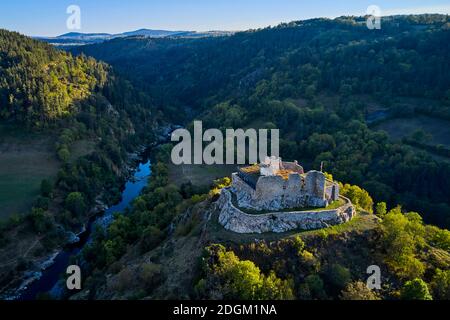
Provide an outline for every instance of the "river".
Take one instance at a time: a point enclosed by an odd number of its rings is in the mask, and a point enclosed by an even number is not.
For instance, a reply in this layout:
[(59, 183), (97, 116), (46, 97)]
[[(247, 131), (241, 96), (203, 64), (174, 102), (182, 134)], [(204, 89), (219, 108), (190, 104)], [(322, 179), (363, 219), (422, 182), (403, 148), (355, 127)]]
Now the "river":
[(99, 224), (105, 227), (109, 225), (113, 220), (114, 213), (123, 212), (137, 196), (139, 196), (143, 188), (147, 186), (149, 177), (151, 173), (151, 164), (147, 154), (145, 152), (132, 177), (126, 182), (120, 202), (106, 210), (102, 215), (91, 221), (85, 231), (79, 236), (80, 240), (76, 243), (68, 246), (55, 257), (54, 262), (51, 266), (42, 272), (42, 276), (37, 280), (31, 283), (20, 295), (19, 300), (35, 300), (39, 293), (51, 292), (52, 296), (57, 295), (61, 290), (61, 284), (65, 282), (60, 281), (62, 273), (64, 274), (71, 261), (71, 258), (76, 256), (85, 245), (90, 242), (93, 229)]

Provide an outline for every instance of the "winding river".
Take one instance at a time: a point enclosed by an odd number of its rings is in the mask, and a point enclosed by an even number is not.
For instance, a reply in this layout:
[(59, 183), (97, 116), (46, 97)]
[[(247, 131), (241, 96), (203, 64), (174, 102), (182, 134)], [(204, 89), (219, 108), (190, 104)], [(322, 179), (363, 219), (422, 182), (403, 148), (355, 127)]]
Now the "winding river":
[(58, 293), (62, 291), (60, 278), (64, 274), (71, 261), (71, 258), (77, 255), (87, 243), (89, 243), (95, 226), (99, 224), (105, 227), (109, 225), (113, 220), (114, 213), (121, 212), (128, 207), (133, 200), (140, 194), (143, 188), (147, 186), (148, 178), (151, 173), (151, 164), (146, 151), (140, 161), (132, 177), (126, 183), (122, 195), (121, 201), (108, 209), (100, 216), (90, 222), (85, 232), (79, 235), (80, 240), (75, 244), (68, 246), (55, 257), (54, 262), (51, 266), (42, 272), (42, 276), (37, 280), (33, 282), (25, 289), (21, 293), (19, 300), (34, 300), (39, 293), (49, 292), (54, 296), (58, 297)]

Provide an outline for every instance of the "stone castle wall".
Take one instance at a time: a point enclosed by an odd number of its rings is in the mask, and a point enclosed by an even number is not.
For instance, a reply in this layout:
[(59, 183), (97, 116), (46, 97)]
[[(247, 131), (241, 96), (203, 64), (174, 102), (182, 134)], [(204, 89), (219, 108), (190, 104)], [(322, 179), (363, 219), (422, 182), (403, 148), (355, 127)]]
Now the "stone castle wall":
[(355, 209), (348, 198), (340, 197), (345, 200), (345, 204), (340, 208), (329, 210), (324, 209), (319, 211), (306, 211), (278, 212), (263, 214), (248, 214), (235, 207), (232, 202), (232, 192), (230, 188), (226, 188), (222, 190), (219, 200), (215, 203), (220, 211), (218, 219), (220, 224), (226, 229), (238, 233), (259, 233), (272, 232), (279, 233), (294, 230), (309, 230), (322, 228), (346, 222), (353, 218), (355, 214)]
[(324, 174), (318, 171), (310, 171), (303, 175), (296, 173), (291, 173), (287, 180), (280, 176), (260, 176), (255, 183), (249, 184), (247, 180), (239, 174), (235, 173), (232, 176), (232, 190), (236, 195), (239, 207), (257, 210), (279, 210), (287, 208), (310, 207), (324, 207), (339, 197), (339, 190), (337, 184), (329, 181), (327, 184)]
[(327, 179), (328, 184), (326, 184), (325, 190), (325, 194), (326, 198), (332, 200), (330, 201), (335, 201), (339, 199), (339, 185), (330, 180)]

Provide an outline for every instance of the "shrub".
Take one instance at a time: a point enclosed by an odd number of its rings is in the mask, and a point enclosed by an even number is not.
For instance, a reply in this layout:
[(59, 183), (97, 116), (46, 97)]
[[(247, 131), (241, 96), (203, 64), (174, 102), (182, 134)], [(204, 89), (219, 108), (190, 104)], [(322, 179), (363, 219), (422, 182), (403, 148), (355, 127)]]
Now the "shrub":
[(375, 210), (376, 214), (380, 216), (384, 216), (387, 212), (387, 206), (385, 202), (380, 202), (376, 204), (376, 206)]
[(214, 181), (214, 185), (212, 189), (209, 193), (210, 196), (213, 197), (218, 195), (222, 189), (231, 185), (231, 179), (228, 177), (223, 177), (225, 178), (218, 179)]
[(443, 300), (450, 300), (450, 270), (443, 270), (437, 269), (431, 283), (431, 287), (433, 294), (433, 295), (436, 299)]
[(201, 202), (205, 200), (206, 199), (206, 195), (193, 195), (191, 198), (191, 200), (192, 204), (196, 204)]
[(297, 253), (300, 257), (304, 249), (305, 245), (305, 244), (301, 237), (297, 235), (291, 240), (293, 248)]
[(79, 192), (73, 192), (68, 194), (65, 201), (65, 207), (72, 213), (76, 216), (79, 216), (85, 213), (86, 209), (86, 205), (83, 194)]
[(235, 255), (233, 251), (226, 251), (224, 247), (220, 245), (212, 245), (206, 249), (207, 253), (206, 259), (211, 263), (206, 265), (207, 273), (207, 281), (213, 282), (218, 280), (218, 283), (213, 283), (209, 285), (212, 290), (217, 290), (216, 286), (217, 284), (223, 297), (227, 299), (264, 299), (268, 300), (275, 299), (294, 299), (293, 288), (293, 282), (290, 280), (283, 280), (277, 277), (272, 270), (266, 277), (253, 262), (248, 260), (241, 260)]
[(416, 258), (416, 251), (425, 244), (424, 238), (425, 230), (421, 218), (418, 214), (411, 212), (406, 214), (402, 214), (400, 208), (398, 207), (390, 211), (384, 218), (381, 226), (383, 233), (382, 241), (386, 251), (385, 262), (390, 269), (399, 277), (405, 279), (412, 279), (420, 277), (425, 272), (425, 267), (421, 261)]
[(320, 276), (315, 274), (314, 274), (307, 276), (305, 279), (305, 284), (307, 285), (312, 298), (321, 299), (325, 299), (326, 297), (326, 293), (324, 289), (324, 283)]
[(30, 216), (31, 222), (34, 230), (39, 233), (43, 233), (50, 230), (52, 228), (53, 224), (51, 218), (47, 212), (40, 208), (33, 208), (31, 213)]
[(48, 210), (49, 207), (50, 199), (46, 197), (40, 196), (35, 200), (34, 207), (39, 208), (46, 210)]
[(140, 248), (141, 247), (141, 252), (147, 252), (159, 245), (162, 240), (164, 236), (164, 233), (156, 227), (154, 226), (148, 226), (144, 231), (142, 235)]
[(360, 186), (346, 184), (344, 185), (340, 184), (340, 193), (350, 199), (354, 205), (363, 209), (371, 213), (373, 212), (373, 201), (367, 191), (359, 187)]
[(428, 243), (433, 246), (443, 250), (450, 251), (450, 232), (449, 230), (441, 229), (437, 227), (431, 225), (427, 225), (425, 231), (426, 229), (426, 238)]
[(346, 268), (339, 264), (333, 264), (328, 268), (327, 273), (327, 277), (330, 283), (331, 284), (337, 288), (341, 290), (342, 289), (351, 281), (351, 276), (350, 271)]
[(416, 279), (406, 282), (401, 291), (401, 298), (404, 300), (432, 300), (432, 297), (429, 292), (427, 284), (421, 279), (417, 278)]
[(340, 296), (341, 300), (380, 300), (379, 296), (377, 294), (367, 287), (367, 285), (361, 281), (357, 281), (355, 282), (349, 283), (346, 287), (342, 292)]
[(42, 180), (40, 188), (41, 195), (44, 197), (51, 197), (52, 191), (53, 193), (53, 186), (52, 184), (49, 180), (45, 179), (43, 180)]
[(147, 292), (151, 292), (162, 280), (162, 270), (161, 265), (158, 264), (148, 263), (141, 266), (140, 275), (139, 277)]
[(136, 281), (133, 271), (128, 268), (126, 268), (121, 271), (120, 271), (116, 277), (115, 281), (112, 285), (113, 289), (122, 292), (126, 291), (128, 289), (134, 288)]
[(60, 148), (57, 153), (58, 157), (61, 161), (66, 162), (68, 161), (70, 157), (70, 153), (67, 147), (65, 146), (61, 148)]

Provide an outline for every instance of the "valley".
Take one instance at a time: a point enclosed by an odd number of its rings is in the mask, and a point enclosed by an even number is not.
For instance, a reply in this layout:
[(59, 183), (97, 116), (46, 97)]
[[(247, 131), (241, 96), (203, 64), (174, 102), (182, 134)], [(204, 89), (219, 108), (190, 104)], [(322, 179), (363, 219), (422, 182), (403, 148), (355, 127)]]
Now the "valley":
[[(364, 17), (349, 16), (301, 20), (253, 30), (204, 36), (181, 36), (159, 30), (145, 30), (129, 36), (66, 34), (55, 41), (80, 43), (57, 48), (45, 42), (0, 29), (0, 265), (0, 292), (5, 298), (22, 286), (25, 299), (107, 300), (111, 299), (340, 300), (445, 300), (450, 298), (450, 166), (448, 150), (450, 146), (450, 23), (448, 15), (426, 14), (385, 17), (382, 30), (367, 30)], [(233, 172), (242, 172), (234, 165), (174, 164), (170, 154), (176, 144), (166, 141), (173, 129), (183, 127), (192, 133), (198, 120), (205, 129), (279, 129), (280, 155), (284, 161), (274, 174), (271, 163), (249, 163), (263, 181), (259, 188), (248, 179), (245, 198), (222, 201), (237, 180), (231, 180)], [(67, 263), (78, 262), (83, 270), (82, 291), (66, 292), (57, 282)], [(225, 224), (220, 217), (227, 205), (264, 222), (247, 230), (232, 215)], [(384, 283), (377, 291), (365, 286), (368, 266), (379, 266)], [(34, 285), (23, 281), (41, 273), (44, 265), (47, 269)], [(290, 217), (303, 215), (305, 223), (293, 224)], [(147, 145), (152, 147), (148, 159), (139, 158)], [(327, 210), (335, 218), (316, 219)], [(91, 227), (95, 220), (104, 222), (102, 228)], [(138, 162), (141, 170), (132, 175)]]

